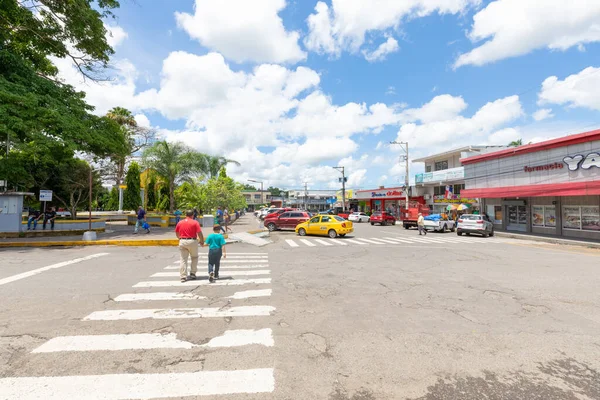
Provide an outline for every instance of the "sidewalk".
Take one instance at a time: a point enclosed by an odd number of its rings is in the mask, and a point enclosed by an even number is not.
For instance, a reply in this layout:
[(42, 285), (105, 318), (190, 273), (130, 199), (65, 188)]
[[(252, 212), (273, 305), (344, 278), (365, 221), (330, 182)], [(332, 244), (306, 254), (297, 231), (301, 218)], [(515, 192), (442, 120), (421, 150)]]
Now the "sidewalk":
[[(106, 232), (97, 233), (98, 240), (91, 242), (82, 240), (82, 234), (70, 236), (43, 236), (23, 238), (16, 238), (0, 239), (0, 248), (5, 247), (41, 247), (64, 246), (115, 245), (122, 246), (178, 246), (178, 241), (174, 232), (174, 227), (165, 228), (157, 227), (151, 227), (151, 231), (148, 235), (144, 230), (140, 229), (139, 234), (133, 234), (134, 226), (128, 226), (123, 223), (115, 222), (117, 223), (107, 223), (106, 228)], [(246, 214), (229, 226), (233, 230), (229, 234), (248, 232), (252, 233), (256, 231), (260, 230), (258, 223), (252, 215)], [(203, 228), (203, 232), (205, 236), (212, 232), (212, 229)], [(238, 240), (228, 239), (227, 242), (232, 243)]]
[(535, 241), (545, 243), (554, 244), (586, 247), (591, 248), (600, 249), (600, 242), (592, 240), (578, 239), (573, 239), (559, 238), (550, 236), (531, 234), (523, 233), (505, 232), (495, 231), (495, 235), (499, 237), (524, 240)]

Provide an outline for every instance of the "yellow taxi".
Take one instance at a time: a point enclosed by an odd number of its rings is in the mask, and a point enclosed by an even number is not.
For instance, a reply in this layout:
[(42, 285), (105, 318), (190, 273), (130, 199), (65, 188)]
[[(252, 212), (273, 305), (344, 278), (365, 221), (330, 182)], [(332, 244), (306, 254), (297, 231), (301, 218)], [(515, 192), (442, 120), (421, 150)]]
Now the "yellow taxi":
[(308, 221), (297, 225), (295, 231), (299, 236), (312, 235), (319, 235), (328, 236), (331, 238), (335, 238), (338, 236), (343, 237), (347, 234), (353, 232), (353, 223), (337, 215), (315, 215)]

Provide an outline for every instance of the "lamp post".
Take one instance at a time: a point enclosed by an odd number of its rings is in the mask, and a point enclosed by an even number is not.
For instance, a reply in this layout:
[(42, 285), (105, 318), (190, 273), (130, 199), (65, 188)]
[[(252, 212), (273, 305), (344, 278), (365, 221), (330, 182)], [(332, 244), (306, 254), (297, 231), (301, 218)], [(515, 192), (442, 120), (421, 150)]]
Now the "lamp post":
[(259, 181), (250, 179), (248, 179), (249, 182), (258, 183), (260, 183), (261, 187), (261, 203), (264, 203), (263, 185), (263, 181)]
[(391, 144), (395, 144), (400, 145), (405, 152), (404, 160), (406, 164), (405, 169), (406, 167), (405, 178), (405, 192), (406, 208), (408, 211), (409, 205), (409, 193), (408, 195), (409, 187), (409, 161), (408, 142), (399, 142), (393, 141), (389, 143)]
[(342, 174), (342, 179), (341, 177), (342, 185), (342, 197), (343, 201), (342, 206), (342, 211), (345, 212), (346, 197), (345, 192), (345, 185), (346, 181), (345, 174), (345, 167), (343, 166), (340, 166), (332, 168), (339, 170)]

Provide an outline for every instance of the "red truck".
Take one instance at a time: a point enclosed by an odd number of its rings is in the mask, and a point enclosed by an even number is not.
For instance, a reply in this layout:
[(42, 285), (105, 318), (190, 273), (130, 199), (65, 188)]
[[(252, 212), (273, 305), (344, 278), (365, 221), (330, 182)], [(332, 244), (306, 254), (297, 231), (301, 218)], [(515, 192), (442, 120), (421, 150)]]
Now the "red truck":
[(428, 206), (414, 201), (409, 201), (409, 209), (403, 208), (401, 210), (401, 217), (404, 229), (408, 229), (412, 227), (417, 227), (417, 222), (419, 212), (424, 216), (430, 215), (430, 210)]

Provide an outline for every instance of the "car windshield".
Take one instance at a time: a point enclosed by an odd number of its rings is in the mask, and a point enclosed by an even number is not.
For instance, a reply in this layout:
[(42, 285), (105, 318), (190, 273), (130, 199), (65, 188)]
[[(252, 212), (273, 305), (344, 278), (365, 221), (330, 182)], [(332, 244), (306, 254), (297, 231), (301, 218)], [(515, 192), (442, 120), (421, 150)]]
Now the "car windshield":
[(342, 222), (346, 220), (342, 217), (338, 216), (334, 216), (334, 218), (338, 221)]
[(382, 213), (380, 212), (375, 212), (371, 215), (376, 216), (382, 215)]
[(460, 217), (460, 218), (464, 220), (477, 220), (481, 219), (481, 216), (475, 215), (464, 215)]

